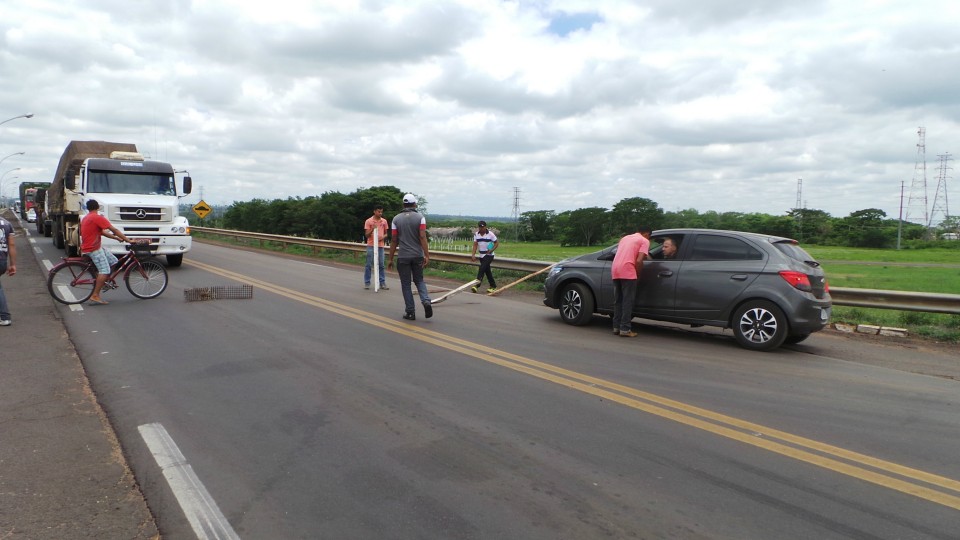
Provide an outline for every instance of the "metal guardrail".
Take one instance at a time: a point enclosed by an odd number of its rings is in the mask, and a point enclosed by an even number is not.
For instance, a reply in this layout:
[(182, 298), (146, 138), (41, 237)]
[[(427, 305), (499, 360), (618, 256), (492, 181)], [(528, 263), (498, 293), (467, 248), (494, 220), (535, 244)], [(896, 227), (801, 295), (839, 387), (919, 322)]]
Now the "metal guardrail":
[[(254, 239), (260, 241), (262, 246), (263, 242), (279, 243), (285, 248), (289, 245), (296, 245), (310, 247), (316, 249), (334, 249), (366, 254), (366, 245), (361, 243), (328, 240), (250, 232), (191, 226), (191, 231), (234, 238)], [(496, 257), (492, 265), (494, 268), (524, 272), (535, 272), (551, 264), (550, 262)], [(469, 254), (456, 253), (431, 250), (430, 257), (431, 261), (470, 265), (475, 263), (471, 263)]]
[[(833, 304), (839, 306), (872, 308), (960, 315), (960, 294), (949, 294), (835, 287), (830, 287), (830, 292)], [(262, 242), (278, 243), (284, 246), (295, 245), (311, 247), (316, 249), (335, 249), (362, 253), (366, 253), (366, 246), (360, 243), (315, 239), (292, 236), (277, 235), (201, 227), (191, 227), (192, 231), (226, 237), (252, 239)], [(497, 257), (492, 266), (496, 268), (531, 273), (542, 269), (550, 264), (549, 262)], [(438, 251), (431, 251), (431, 260), (441, 262), (470, 265), (470, 255)]]

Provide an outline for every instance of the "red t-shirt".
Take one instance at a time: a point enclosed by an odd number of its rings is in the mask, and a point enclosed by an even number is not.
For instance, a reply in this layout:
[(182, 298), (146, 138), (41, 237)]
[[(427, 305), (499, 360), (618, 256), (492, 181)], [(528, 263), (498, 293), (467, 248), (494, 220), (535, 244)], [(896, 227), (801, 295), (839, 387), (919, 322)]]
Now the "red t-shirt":
[(649, 241), (639, 233), (629, 235), (625, 236), (619, 241), (616, 255), (611, 266), (611, 274), (612, 279), (638, 279), (636, 262), (639, 253), (648, 254), (649, 246)]
[(81, 253), (89, 253), (99, 250), (101, 246), (101, 235), (103, 230), (109, 230), (111, 225), (108, 219), (104, 216), (98, 213), (88, 213), (82, 220), (80, 225), (81, 245)]

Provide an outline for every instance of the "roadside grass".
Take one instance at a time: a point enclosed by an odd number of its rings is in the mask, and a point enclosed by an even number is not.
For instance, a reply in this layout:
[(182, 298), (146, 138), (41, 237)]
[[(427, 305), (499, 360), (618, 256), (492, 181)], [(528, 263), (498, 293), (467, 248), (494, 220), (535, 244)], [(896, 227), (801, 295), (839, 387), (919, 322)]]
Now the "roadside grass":
[(830, 286), (875, 289), (956, 294), (960, 293), (960, 265), (954, 268), (945, 267), (893, 266), (878, 264), (849, 264), (822, 262)]
[[(960, 254), (955, 250), (914, 250), (905, 251), (803, 246), (806, 251), (823, 264), (830, 286), (890, 290), (897, 290), (956, 294), (960, 293), (960, 268), (942, 267), (898, 266), (879, 264), (847, 264), (838, 261), (857, 261), (868, 263), (960, 264)], [(911, 334), (941, 342), (960, 343), (960, 316), (919, 312), (834, 306), (831, 321), (849, 324), (866, 324), (906, 328)], [(276, 242), (225, 238), (194, 233), (197, 238), (206, 237), (215, 242), (231, 245), (247, 246), (360, 266), (365, 264), (364, 253), (291, 245), (284, 249), (282, 244)], [(546, 242), (513, 243), (504, 241), (497, 250), (498, 256), (520, 259), (554, 262), (573, 256), (600, 250), (607, 245), (587, 247), (560, 247), (558, 243)], [(425, 275), (464, 283), (476, 278), (476, 267), (449, 263), (432, 263), (425, 270)], [(542, 292), (546, 274), (541, 274), (515, 286), (512, 290)], [(495, 269), (494, 274), (500, 287), (526, 276), (522, 272)], [(443, 245), (442, 251), (469, 252), (472, 244), (463, 242), (467, 248), (453, 249)]]
[(882, 262), (905, 263), (913, 263), (960, 264), (960, 249), (933, 248), (925, 249), (883, 249), (855, 248), (835, 246), (819, 246), (803, 245), (802, 247), (816, 259), (822, 263), (850, 261), (884, 263)]

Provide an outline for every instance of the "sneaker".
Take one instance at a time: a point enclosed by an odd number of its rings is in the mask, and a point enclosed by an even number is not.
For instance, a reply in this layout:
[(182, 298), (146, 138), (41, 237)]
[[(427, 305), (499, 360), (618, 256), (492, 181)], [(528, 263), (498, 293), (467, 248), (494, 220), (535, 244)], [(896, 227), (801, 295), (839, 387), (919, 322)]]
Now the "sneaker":
[(0, 326), (9, 326), (13, 323), (12, 322), (11, 320), (0, 320)]
[(631, 331), (623, 332), (621, 331), (619, 334), (620, 337), (626, 337), (630, 338), (635, 337), (638, 335), (636, 332)]
[(471, 289), (472, 292), (474, 293), (478, 293), (478, 287), (476, 286), (472, 286)]
[(612, 331), (613, 335), (620, 335), (620, 330), (616, 328), (615, 327)]
[(379, 290), (389, 290), (389, 287), (386, 286), (386, 284), (381, 284), (379, 288), (381, 289)]
[(497, 289), (494, 287), (491, 287), (486, 290), (487, 294), (497, 293)]
[(365, 284), (364, 287), (364, 289), (370, 289), (370, 284)]
[(433, 314), (432, 306), (430, 302), (428, 301), (429, 302), (424, 302), (423, 305), (425, 313), (425, 318), (431, 318)]
[(410, 320), (415, 320), (416, 318), (415, 313), (405, 313), (404, 312), (403, 319)]

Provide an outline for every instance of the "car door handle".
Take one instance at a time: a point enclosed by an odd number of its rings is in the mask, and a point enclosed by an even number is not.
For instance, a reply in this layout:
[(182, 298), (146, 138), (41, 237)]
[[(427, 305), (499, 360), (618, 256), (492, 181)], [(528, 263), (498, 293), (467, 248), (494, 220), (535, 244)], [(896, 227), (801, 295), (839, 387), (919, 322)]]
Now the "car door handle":
[(662, 271), (658, 273), (658, 277), (670, 277), (673, 275), (673, 271), (665, 270), (667, 271)]
[(745, 274), (735, 274), (731, 276), (731, 279), (739, 281), (744, 281), (748, 279), (748, 276)]

